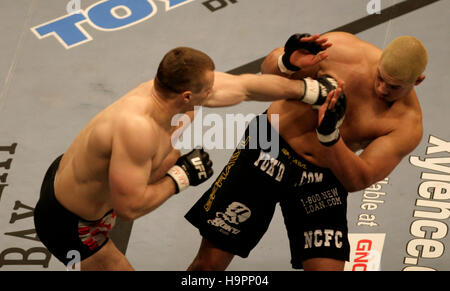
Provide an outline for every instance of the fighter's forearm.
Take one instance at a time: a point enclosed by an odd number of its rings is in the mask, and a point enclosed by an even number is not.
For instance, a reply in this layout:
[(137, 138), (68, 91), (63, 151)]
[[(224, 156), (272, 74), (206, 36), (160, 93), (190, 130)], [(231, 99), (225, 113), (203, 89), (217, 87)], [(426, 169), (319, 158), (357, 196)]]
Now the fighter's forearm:
[(292, 80), (274, 75), (261, 75), (251, 74), (233, 75), (216, 71), (213, 93), (202, 105), (209, 107), (216, 107), (236, 105), (244, 101), (264, 101), (268, 102), (286, 99), (296, 99), (301, 100), (304, 95), (305, 87), (304, 82), (297, 80)]
[(143, 194), (135, 199), (136, 203), (135, 205), (129, 204), (128, 208), (125, 215), (121, 214), (124, 219), (133, 220), (145, 215), (154, 210), (161, 205), (176, 192), (176, 187), (174, 181), (169, 177), (166, 176), (154, 183), (147, 186)]
[(175, 185), (172, 179), (166, 176), (167, 171), (172, 167), (180, 156), (180, 151), (175, 149), (164, 159), (159, 168), (152, 172), (151, 177), (150, 175), (149, 183), (143, 197), (145, 202), (140, 209), (135, 209), (133, 215), (135, 219), (148, 213), (152, 211), (158, 207), (166, 201), (170, 197), (174, 194), (176, 190)]
[(164, 177), (169, 169), (175, 164), (177, 160), (180, 156), (180, 151), (175, 149), (164, 159), (164, 160), (158, 168), (152, 172), (150, 177), (149, 180), (149, 184), (153, 183), (157, 181), (158, 181)]
[(278, 76), (272, 75), (252, 75), (241, 75), (241, 79), (246, 89), (246, 95), (245, 93), (246, 100), (259, 101), (274, 101), (286, 99), (293, 99), (302, 100), (305, 90), (305, 85), (303, 81), (296, 80), (292, 80)]
[(354, 192), (362, 190), (382, 179), (373, 174), (374, 173), (367, 162), (362, 159), (347, 147), (341, 138), (336, 144), (328, 148), (327, 157), (329, 167), (348, 192)]
[(317, 80), (306, 78), (302, 80), (285, 78), (277, 75), (269, 74), (258, 75), (254, 74), (231, 75), (226, 73), (216, 72), (215, 77), (215, 83), (212, 94), (205, 101), (202, 106), (215, 107), (236, 105), (243, 101), (259, 101), (270, 102), (288, 99), (301, 101), (308, 104), (315, 105), (322, 104), (325, 100), (328, 94), (328, 88), (337, 86), (336, 81), (331, 78), (321, 78)]
[(120, 204), (120, 206), (116, 210), (123, 219), (133, 220), (150, 212), (162, 204), (176, 192), (176, 188), (172, 179), (166, 176), (167, 171), (173, 166), (180, 155), (179, 150), (173, 150), (165, 159), (158, 168), (152, 172), (149, 178), (148, 183), (144, 191), (139, 194), (135, 194), (129, 198), (124, 200), (125, 202)]

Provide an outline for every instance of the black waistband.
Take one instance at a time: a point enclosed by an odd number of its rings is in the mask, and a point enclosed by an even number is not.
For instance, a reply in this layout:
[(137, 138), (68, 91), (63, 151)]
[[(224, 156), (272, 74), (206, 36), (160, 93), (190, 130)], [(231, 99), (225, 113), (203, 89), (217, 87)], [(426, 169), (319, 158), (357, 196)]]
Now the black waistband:
[(40, 192), (41, 198), (43, 195), (47, 195), (52, 192), (54, 197), (54, 179), (61, 160), (63, 156), (64, 155), (61, 155), (55, 159), (49, 167), (46, 172), (44, 178), (43, 184), (41, 188), (41, 194)]
[(55, 212), (55, 217), (57, 213), (61, 214), (63, 213), (76, 219), (82, 221), (89, 223), (94, 223), (99, 221), (109, 214), (113, 212), (113, 209), (109, 210), (103, 217), (97, 220), (87, 220), (78, 216), (74, 213), (64, 207), (57, 199), (55, 194), (54, 183), (55, 177), (61, 161), (63, 155), (61, 155), (55, 159), (50, 166), (47, 171), (45, 175), (40, 194), (40, 199), (45, 203), (50, 203), (53, 205)]
[(323, 171), (330, 169), (320, 167), (311, 163), (298, 154), (279, 134), (276, 128), (274, 128), (268, 118), (267, 111), (266, 110), (251, 121), (246, 129), (242, 144), (245, 144), (245, 150), (262, 150), (275, 159), (283, 161), (288, 161), (292, 164), (304, 169), (315, 169)]

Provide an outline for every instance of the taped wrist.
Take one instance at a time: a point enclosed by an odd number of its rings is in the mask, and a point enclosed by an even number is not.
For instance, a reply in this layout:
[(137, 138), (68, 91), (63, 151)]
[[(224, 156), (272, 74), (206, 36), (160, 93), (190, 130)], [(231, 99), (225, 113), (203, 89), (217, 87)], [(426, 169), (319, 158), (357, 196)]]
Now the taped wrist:
[(317, 128), (316, 131), (318, 139), (322, 145), (327, 146), (331, 146), (338, 142), (340, 135), (339, 129), (336, 129), (332, 132), (328, 134), (321, 134)]
[(189, 187), (190, 183), (189, 184), (189, 179), (186, 173), (180, 166), (176, 165), (169, 169), (169, 170), (166, 175), (170, 177), (174, 182), (176, 189), (175, 195), (176, 194), (184, 190)]
[[(316, 54), (323, 50), (321, 46), (314, 42), (301, 42), (302, 38), (312, 36), (308, 33), (303, 33), (301, 34), (297, 33), (290, 36), (286, 42), (284, 48), (284, 54), (280, 57), (278, 61), (280, 70), (284, 73), (293, 74), (289, 72), (295, 72), (301, 70), (301, 68), (294, 65), (290, 62), (290, 58), (293, 52), (300, 49), (306, 50), (309, 54)], [(285, 72), (282, 71), (285, 70)]]
[(319, 83), (318, 81), (308, 77), (301, 80), (304, 82), (304, 94), (301, 100), (302, 102), (313, 105), (317, 103), (320, 95), (320, 88)]
[(346, 95), (342, 93), (335, 105), (334, 108), (326, 110), (323, 118), (320, 125), (316, 129), (317, 136), (319, 141), (325, 146), (331, 146), (335, 144), (340, 138), (339, 128), (342, 124), (344, 120), (345, 116), (346, 104)]
[(281, 72), (286, 74), (291, 75), (295, 73), (295, 72), (299, 70), (299, 68), (296, 70), (289, 70), (284, 63), (284, 58), (285, 54), (281, 55), (280, 55), (278, 59), (278, 67)]

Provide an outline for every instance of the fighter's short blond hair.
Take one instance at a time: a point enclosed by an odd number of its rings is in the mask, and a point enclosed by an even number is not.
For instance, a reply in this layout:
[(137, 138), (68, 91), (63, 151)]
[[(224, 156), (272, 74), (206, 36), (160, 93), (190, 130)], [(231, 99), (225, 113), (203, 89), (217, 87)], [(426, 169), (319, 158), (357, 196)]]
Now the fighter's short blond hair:
[(425, 70), (428, 60), (428, 56), (427, 51), (421, 41), (411, 36), (402, 36), (393, 40), (383, 51), (380, 61), (380, 67), (391, 77), (410, 83), (414, 83), (417, 79)]

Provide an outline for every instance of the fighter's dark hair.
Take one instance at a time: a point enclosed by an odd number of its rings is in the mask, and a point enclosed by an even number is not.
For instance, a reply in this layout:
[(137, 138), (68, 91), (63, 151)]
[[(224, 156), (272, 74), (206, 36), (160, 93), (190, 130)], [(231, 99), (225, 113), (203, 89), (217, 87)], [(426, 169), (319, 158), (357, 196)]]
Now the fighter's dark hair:
[(197, 93), (202, 90), (205, 83), (205, 73), (208, 71), (214, 71), (215, 67), (214, 63), (210, 57), (204, 53), (198, 50), (186, 47), (178, 47), (168, 52), (163, 58), (159, 65), (154, 82), (157, 90), (164, 91), (168, 91), (174, 93), (181, 93), (188, 90)]

